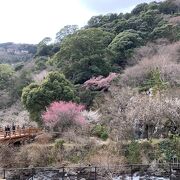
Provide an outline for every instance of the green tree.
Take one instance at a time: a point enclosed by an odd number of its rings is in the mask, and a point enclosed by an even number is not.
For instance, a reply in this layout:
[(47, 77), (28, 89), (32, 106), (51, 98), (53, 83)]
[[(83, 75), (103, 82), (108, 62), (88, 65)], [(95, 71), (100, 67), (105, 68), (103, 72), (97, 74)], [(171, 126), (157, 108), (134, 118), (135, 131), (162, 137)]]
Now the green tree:
[(69, 35), (73, 34), (79, 29), (78, 26), (79, 25), (68, 25), (64, 26), (57, 34), (56, 32), (56, 42), (58, 43), (62, 43), (63, 39)]
[(73, 85), (66, 79), (64, 75), (59, 73), (60, 72), (51, 72), (43, 81), (41, 85), (38, 85), (33, 83), (23, 89), (22, 96), (21, 98), (24, 105), (27, 110), (29, 111), (31, 119), (35, 121), (40, 122), (40, 115), (41, 113), (51, 102), (63, 100), (64, 101), (74, 101), (78, 99), (75, 95), (75, 91)]
[(146, 11), (148, 6), (148, 4), (146, 3), (143, 3), (139, 4), (133, 9), (131, 13), (134, 15), (138, 15), (139, 14), (143, 11)]
[(46, 37), (38, 43), (37, 48), (36, 56), (51, 56), (52, 54), (53, 45), (51, 44), (50, 43), (52, 39), (50, 37)]
[(127, 64), (127, 57), (128, 59), (131, 55), (133, 51), (133, 49), (143, 44), (143, 40), (137, 31), (132, 30), (128, 30), (120, 33), (116, 36), (109, 46), (109, 49), (113, 51), (116, 55), (115, 62), (116, 63), (123, 67)]
[(14, 71), (10, 65), (6, 64), (0, 64), (0, 90), (7, 89), (8, 89), (11, 84), (12, 84), (13, 80)]
[(159, 9), (161, 13), (167, 14), (171, 14), (178, 13), (180, 8), (180, 2), (179, 4), (178, 0), (167, 0), (165, 1), (160, 3)]
[(97, 29), (93, 28), (91, 29), (81, 30), (76, 33), (72, 35), (67, 37), (62, 43), (60, 51), (55, 55), (54, 60), (54, 61), (60, 69), (66, 76), (68, 78), (74, 82), (75, 83), (82, 83), (89, 79), (93, 76), (102, 75), (107, 76), (111, 69), (110, 66), (111, 53), (107, 48), (114, 36), (113, 34), (106, 32), (105, 32), (100, 29)]

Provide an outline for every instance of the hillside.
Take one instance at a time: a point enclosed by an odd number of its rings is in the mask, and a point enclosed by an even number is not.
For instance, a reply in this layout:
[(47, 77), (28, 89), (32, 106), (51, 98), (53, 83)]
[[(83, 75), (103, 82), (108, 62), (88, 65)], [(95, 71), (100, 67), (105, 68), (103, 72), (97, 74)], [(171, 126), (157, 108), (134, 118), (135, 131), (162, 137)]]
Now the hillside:
[(37, 138), (35, 143), (23, 146), (13, 153), (14, 158), (0, 159), (8, 167), (15, 163), (16, 167), (43, 166), (82, 165), (91, 164), (95, 166), (111, 166), (123, 164), (150, 164), (152, 169), (158, 163), (170, 163), (173, 159), (180, 160), (180, 2), (176, 0), (168, 0), (161, 2), (141, 3), (134, 8), (131, 13), (111, 14), (95, 16), (90, 19), (85, 27), (78, 30), (75, 25), (66, 26), (57, 33), (56, 41), (52, 43), (50, 38), (46, 37), (38, 44), (36, 53), (32, 45), (17, 45), (10, 43), (0, 45), (0, 50), (14, 58), (2, 61), (11, 64), (17, 62), (14, 57), (28, 54), (35, 55), (32, 60), (19, 60), (26, 62), (23, 67), (18, 68), (5, 64), (0, 64), (0, 119), (3, 125), (13, 122), (17, 124), (35, 125), (48, 130)]
[(0, 46), (0, 62), (1, 64), (4, 63), (14, 64), (17, 63), (25, 62), (32, 59), (32, 58), (36, 52), (36, 45), (24, 44), (17, 44), (9, 42), (10, 43), (1, 43)]

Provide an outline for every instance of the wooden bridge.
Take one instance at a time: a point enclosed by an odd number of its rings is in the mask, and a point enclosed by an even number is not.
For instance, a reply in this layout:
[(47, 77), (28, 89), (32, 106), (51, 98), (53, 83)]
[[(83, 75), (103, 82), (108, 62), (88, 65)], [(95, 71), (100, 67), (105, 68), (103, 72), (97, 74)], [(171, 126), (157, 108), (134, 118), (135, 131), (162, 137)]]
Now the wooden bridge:
[(22, 143), (28, 140), (31, 140), (32, 139), (42, 132), (41, 129), (35, 128), (34, 128), (30, 127), (32, 128), (18, 129), (14, 131), (7, 132), (6, 130), (6, 132), (3, 130), (0, 131), (0, 143), (14, 144), (15, 143)]

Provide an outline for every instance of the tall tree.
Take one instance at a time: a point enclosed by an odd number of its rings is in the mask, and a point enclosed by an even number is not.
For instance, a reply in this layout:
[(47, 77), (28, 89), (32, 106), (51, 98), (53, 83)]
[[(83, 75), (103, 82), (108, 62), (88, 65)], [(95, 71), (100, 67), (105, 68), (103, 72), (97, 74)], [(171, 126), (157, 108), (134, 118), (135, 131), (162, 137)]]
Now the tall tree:
[(25, 107), (29, 112), (32, 119), (38, 122), (40, 122), (40, 117), (41, 111), (45, 110), (46, 106), (48, 106), (51, 102), (56, 101), (62, 100), (65, 101), (74, 101), (76, 100), (75, 91), (72, 84), (66, 79), (64, 75), (59, 73), (60, 72), (51, 72), (44, 80), (41, 85), (33, 84), (31, 84), (23, 89), (22, 96), (22, 101)]
[(76, 83), (82, 83), (89, 79), (93, 76), (102, 75), (103, 75), (107, 76), (111, 69), (110, 66), (111, 54), (109, 50), (107, 48), (108, 46), (111, 42), (114, 36), (113, 34), (106, 32), (103, 31), (99, 29), (92, 28), (92, 29), (81, 30), (74, 34), (66, 38), (62, 43), (60, 51), (55, 55), (54, 60), (54, 61), (57, 65), (69, 79)]
[(62, 43), (63, 39), (69, 35), (73, 34), (79, 29), (78, 26), (79, 25), (68, 25), (64, 26), (57, 34), (56, 32), (56, 42), (58, 43)]

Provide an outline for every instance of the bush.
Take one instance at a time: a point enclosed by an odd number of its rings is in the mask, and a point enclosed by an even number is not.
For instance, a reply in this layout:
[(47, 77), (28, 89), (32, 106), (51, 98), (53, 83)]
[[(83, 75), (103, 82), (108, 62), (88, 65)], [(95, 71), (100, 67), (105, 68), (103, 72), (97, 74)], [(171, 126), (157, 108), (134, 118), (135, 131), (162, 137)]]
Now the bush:
[(92, 134), (102, 139), (103, 140), (107, 140), (108, 136), (108, 135), (107, 131), (105, 127), (101, 125), (96, 125), (92, 130)]
[(173, 138), (165, 140), (163, 140), (163, 141), (159, 143), (159, 146), (160, 152), (164, 154), (165, 158), (165, 159), (167, 162), (171, 162), (174, 157), (177, 157), (177, 159), (180, 158), (180, 139), (178, 137), (174, 136), (173, 137)]
[(107, 132), (103, 132), (100, 137), (101, 137), (101, 139), (105, 141), (106, 140), (108, 139), (108, 133)]
[(130, 164), (136, 164), (141, 163), (141, 159), (139, 158), (141, 158), (140, 153), (140, 144), (136, 141), (132, 141), (127, 147), (125, 156), (127, 157), (129, 165)]
[(61, 139), (56, 139), (55, 142), (55, 146), (54, 144), (55, 149), (62, 149), (64, 145), (65, 141)]
[(95, 98), (98, 93), (97, 91), (92, 91), (88, 89), (85, 89), (84, 87), (82, 88), (77, 88), (77, 96), (80, 98), (80, 102), (83, 104), (88, 108), (90, 108), (92, 106), (94, 98)]
[(52, 163), (51, 160), (51, 154), (50, 147), (43, 145), (33, 144), (31, 145), (27, 145), (22, 147), (20, 151), (17, 155), (16, 160), (22, 167), (29, 167), (30, 165), (36, 167), (42, 167), (50, 165)]

